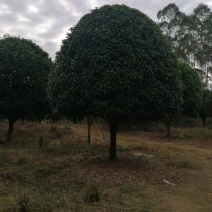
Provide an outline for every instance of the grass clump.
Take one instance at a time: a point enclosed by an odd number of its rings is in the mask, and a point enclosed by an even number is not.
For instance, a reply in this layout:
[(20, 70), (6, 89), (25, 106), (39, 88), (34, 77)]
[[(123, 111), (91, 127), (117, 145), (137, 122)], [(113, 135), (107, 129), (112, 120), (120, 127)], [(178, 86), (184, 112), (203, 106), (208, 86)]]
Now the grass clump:
[(16, 212), (26, 212), (30, 211), (29, 204), (29, 196), (25, 193), (22, 194), (22, 195), (18, 197), (15, 204)]
[(50, 130), (50, 132), (54, 134), (55, 137), (60, 138), (63, 136), (62, 130), (61, 129), (56, 126), (58, 125), (52, 124)]
[(184, 134), (184, 137), (191, 139), (196, 139), (204, 141), (207, 140), (211, 140), (212, 136), (212, 131), (209, 129), (197, 129), (193, 130)]
[(168, 166), (170, 166), (174, 168), (181, 169), (195, 169), (195, 168), (191, 162), (183, 160), (177, 160), (171, 159), (173, 160), (169, 160), (166, 164)]
[(130, 152), (130, 148), (128, 147), (123, 146), (119, 146), (117, 149), (118, 152), (127, 153), (125, 152)]
[(84, 200), (85, 203), (92, 203), (99, 202), (100, 200), (100, 196), (99, 189), (97, 185), (93, 185), (89, 187), (88, 187), (85, 193)]
[(64, 134), (72, 134), (73, 132), (73, 131), (69, 125), (68, 124), (64, 124), (63, 126), (63, 130)]
[(7, 154), (3, 152), (1, 152), (0, 157), (0, 166), (6, 165), (5, 164), (9, 159), (8, 154)]
[(47, 151), (49, 148), (49, 141), (42, 135), (41, 134), (38, 138), (38, 140), (39, 148), (43, 151)]
[(20, 165), (24, 165), (27, 164), (27, 159), (23, 157), (20, 157), (17, 162), (19, 166)]

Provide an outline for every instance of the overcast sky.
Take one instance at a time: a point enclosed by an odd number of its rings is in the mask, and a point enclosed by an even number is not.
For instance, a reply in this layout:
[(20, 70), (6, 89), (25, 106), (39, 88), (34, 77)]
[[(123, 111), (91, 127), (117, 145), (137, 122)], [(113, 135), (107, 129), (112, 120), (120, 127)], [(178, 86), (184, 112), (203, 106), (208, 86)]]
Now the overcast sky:
[(60, 49), (61, 42), (65, 37), (70, 27), (76, 24), (81, 17), (95, 7), (99, 7), (105, 4), (125, 4), (131, 7), (136, 8), (148, 15), (148, 16), (157, 22), (156, 16), (158, 11), (166, 6), (170, 3), (175, 3), (180, 9), (182, 11), (188, 14), (200, 3), (208, 4), (212, 9), (212, 0), (203, 0), (201, 1), (195, 0), (127, 0), (0, 0), (0, 36), (7, 33), (16, 36), (18, 35), (25, 38), (32, 40), (38, 44), (54, 58), (54, 53)]

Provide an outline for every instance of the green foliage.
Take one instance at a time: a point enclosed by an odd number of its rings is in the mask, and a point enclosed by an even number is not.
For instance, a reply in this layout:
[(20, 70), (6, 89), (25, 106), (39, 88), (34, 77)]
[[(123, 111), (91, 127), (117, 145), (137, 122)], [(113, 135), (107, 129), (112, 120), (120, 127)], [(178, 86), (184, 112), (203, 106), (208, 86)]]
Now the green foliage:
[(16, 120), (21, 119), (36, 119), (40, 120), (45, 116), (48, 110), (48, 105), (46, 93), (46, 88), (48, 75), (52, 66), (51, 60), (46, 52), (45, 52), (38, 46), (31, 41), (18, 37), (13, 37), (7, 36), (0, 39), (0, 109), (0, 116), (7, 119), (11, 120), (12, 126)]
[(49, 79), (48, 94), (52, 106), (68, 113), (68, 111), (85, 110), (98, 115), (110, 117), (114, 115), (118, 116), (133, 113), (137, 113), (143, 116), (149, 116), (151, 112), (156, 110), (163, 114), (178, 109), (178, 104), (180, 101), (180, 97), (178, 72), (176, 68), (176, 59), (173, 54), (170, 46), (162, 34), (158, 26), (144, 14), (137, 10), (128, 7), (124, 5), (106, 5), (98, 9), (95, 9), (90, 13), (81, 18), (77, 25), (71, 28), (66, 38), (63, 42), (60, 53), (58, 51), (55, 63), (55, 67), (51, 74)]
[(201, 82), (199, 78), (198, 73), (192, 67), (187, 64), (183, 62), (179, 61), (178, 63), (178, 67), (180, 71), (181, 75), (181, 78), (183, 86), (183, 99), (182, 114), (185, 115), (197, 117), (199, 114), (200, 109), (201, 111), (202, 101), (202, 89)]

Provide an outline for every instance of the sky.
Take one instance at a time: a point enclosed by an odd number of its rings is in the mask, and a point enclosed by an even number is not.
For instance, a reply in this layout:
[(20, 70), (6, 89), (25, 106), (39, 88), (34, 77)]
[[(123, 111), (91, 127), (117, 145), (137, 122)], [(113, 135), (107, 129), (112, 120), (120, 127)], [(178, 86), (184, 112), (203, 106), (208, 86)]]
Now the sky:
[(203, 1), (195, 0), (0, 0), (0, 37), (4, 34), (9, 34), (15, 36), (19, 36), (31, 40), (42, 47), (53, 58), (55, 57), (55, 53), (60, 50), (61, 42), (65, 38), (69, 28), (75, 25), (81, 17), (96, 7), (99, 7), (106, 4), (124, 4), (137, 9), (146, 14), (155, 21), (157, 21), (157, 12), (162, 9), (170, 3), (175, 3), (181, 10), (187, 14), (190, 14), (195, 7), (200, 3), (208, 4), (212, 10), (212, 0), (201, 0)]

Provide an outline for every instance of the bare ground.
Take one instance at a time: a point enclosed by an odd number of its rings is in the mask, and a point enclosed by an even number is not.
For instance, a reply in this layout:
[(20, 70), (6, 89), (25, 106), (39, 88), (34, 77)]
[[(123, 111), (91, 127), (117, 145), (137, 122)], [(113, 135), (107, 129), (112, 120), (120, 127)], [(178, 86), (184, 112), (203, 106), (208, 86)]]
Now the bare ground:
[[(29, 211), (137, 211), (174, 211), (179, 212), (212, 211), (212, 138), (204, 135), (210, 133), (210, 129), (200, 133), (203, 137), (190, 137), (186, 134), (200, 129), (174, 129), (174, 137), (170, 139), (164, 138), (164, 133), (133, 131), (118, 132), (117, 143), (118, 160), (114, 163), (108, 162), (108, 150), (109, 144), (107, 126), (98, 124), (98, 129), (92, 126), (92, 145), (88, 146), (86, 142), (87, 129), (85, 125), (60, 124), (54, 127), (49, 124), (23, 124), (18, 123), (15, 127), (13, 141), (10, 145), (0, 144), (0, 211), (4, 212), (20, 210), (24, 202)], [(93, 203), (85, 202), (85, 195), (91, 188), (95, 188), (100, 193), (100, 201)], [(7, 125), (3, 122), (0, 126), (0, 136), (3, 141)]]

